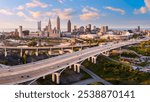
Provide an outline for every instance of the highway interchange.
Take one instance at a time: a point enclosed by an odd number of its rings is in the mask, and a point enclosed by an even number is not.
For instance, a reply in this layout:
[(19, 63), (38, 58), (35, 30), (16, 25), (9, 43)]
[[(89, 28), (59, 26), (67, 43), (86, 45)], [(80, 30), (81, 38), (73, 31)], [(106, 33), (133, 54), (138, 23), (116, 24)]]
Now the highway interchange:
[(118, 48), (128, 45), (134, 44), (138, 43), (142, 41), (150, 40), (150, 38), (143, 38), (145, 39), (132, 40), (115, 43), (112, 43), (112, 42), (105, 45), (99, 46), (94, 47), (85, 49), (80, 51), (75, 52), (66, 54), (51, 58), (44, 60), (39, 61), (27, 64), (14, 66), (11, 66), (4, 69), (0, 69), (0, 84), (16, 84), (21, 83), (32, 80), (54, 73), (67, 67), (77, 63), (85, 60), (91, 57), (96, 56), (104, 52), (105, 52)]

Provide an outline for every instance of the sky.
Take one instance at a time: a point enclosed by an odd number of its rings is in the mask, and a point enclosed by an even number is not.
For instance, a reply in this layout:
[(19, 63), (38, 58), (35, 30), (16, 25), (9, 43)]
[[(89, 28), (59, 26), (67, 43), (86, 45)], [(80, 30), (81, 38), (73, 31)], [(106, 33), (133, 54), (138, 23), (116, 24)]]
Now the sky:
[(124, 28), (137, 27), (138, 25), (144, 28), (150, 28), (150, 0), (0, 0), (0, 28), (18, 28), (19, 25), (21, 25), (25, 28), (37, 28), (37, 23), (38, 21), (42, 21), (42, 27), (44, 27), (48, 24), (48, 19), (50, 18), (52, 22), (52, 27), (56, 27), (56, 17), (59, 16), (61, 20), (61, 26), (64, 30), (67, 26), (67, 22), (70, 18), (72, 25), (82, 26), (83, 25), (84, 26), (88, 24), (96, 25), (98, 27), (105, 25), (107, 25), (112, 28)]

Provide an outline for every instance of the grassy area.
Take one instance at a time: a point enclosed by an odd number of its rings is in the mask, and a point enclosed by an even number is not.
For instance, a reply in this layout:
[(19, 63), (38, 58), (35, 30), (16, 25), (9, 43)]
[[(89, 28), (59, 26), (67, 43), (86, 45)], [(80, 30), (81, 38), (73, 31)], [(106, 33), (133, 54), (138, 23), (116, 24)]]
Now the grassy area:
[(145, 67), (145, 66), (150, 65), (150, 62), (142, 62), (136, 65), (140, 66)]
[(124, 57), (134, 58), (138, 58), (139, 57), (135, 54), (130, 52), (124, 52), (120, 55)]
[(136, 51), (136, 52), (145, 56), (150, 56), (150, 41), (144, 41), (146, 42), (142, 42), (136, 46), (134, 46), (128, 47), (128, 49)]
[(121, 64), (116, 62), (111, 61), (104, 57), (100, 56), (97, 60), (97, 64), (92, 64), (91, 62), (85, 61), (84, 64), (85, 67), (90, 69), (92, 71), (99, 76), (112, 83), (116, 85), (128, 85), (145, 84), (150, 84), (150, 73), (146, 73), (137, 71), (132, 69), (130, 66)]

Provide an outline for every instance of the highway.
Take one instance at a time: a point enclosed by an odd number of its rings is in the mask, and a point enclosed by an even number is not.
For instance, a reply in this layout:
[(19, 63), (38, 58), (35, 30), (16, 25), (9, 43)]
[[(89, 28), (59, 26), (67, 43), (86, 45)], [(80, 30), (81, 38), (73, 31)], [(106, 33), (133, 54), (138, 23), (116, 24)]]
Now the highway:
[(54, 47), (56, 46), (52, 47), (26, 47), (20, 46), (16, 47), (10, 46), (0, 46), (0, 49), (6, 49), (10, 50), (8, 49), (15, 50), (19, 49), (28, 50), (34, 50), (38, 49), (43, 50), (56, 49), (60, 49), (64, 48), (62, 49), (73, 48), (78, 48), (83, 47), (96, 46), (94, 44), (90, 45), (84, 44), (84, 45), (70, 46)]
[(55, 57), (40, 61), (39, 61), (32, 63), (21, 65), (15, 66), (11, 66), (5, 69), (1, 70), (0, 71), (0, 84), (15, 84), (24, 82), (32, 80), (48, 75), (56, 72), (65, 68), (69, 66), (85, 60), (89, 58), (90, 57), (101, 54), (101, 53), (124, 46), (138, 43), (142, 41), (149, 40), (150, 40), (150, 38), (145, 38), (143, 39), (133, 40), (116, 43), (106, 44), (108, 45), (94, 47), (90, 48), (84, 50), (71, 53), (62, 55)]

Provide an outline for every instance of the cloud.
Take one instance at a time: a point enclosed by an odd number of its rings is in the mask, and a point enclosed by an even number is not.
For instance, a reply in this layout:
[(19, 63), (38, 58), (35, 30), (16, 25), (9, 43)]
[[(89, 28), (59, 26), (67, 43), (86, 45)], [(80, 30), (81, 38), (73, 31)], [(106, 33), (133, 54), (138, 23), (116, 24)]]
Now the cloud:
[(88, 7), (84, 7), (82, 10), (82, 14), (80, 15), (80, 19), (84, 21), (90, 20), (94, 20), (99, 18), (100, 16), (99, 12), (96, 8), (90, 7), (86, 6)]
[(34, 12), (36, 11), (32, 11), (30, 10), (29, 12), (33, 18), (37, 18), (41, 16), (41, 12), (38, 11)]
[(25, 4), (26, 5), (21, 5), (16, 8), (18, 10), (23, 10), (27, 8), (34, 8), (38, 7), (43, 8), (48, 8), (46, 7), (51, 6), (47, 4), (42, 2), (39, 0), (32, 0), (32, 1)]
[(64, 3), (66, 1), (64, 0), (56, 0), (60, 3)]
[(145, 4), (148, 9), (149, 11), (150, 9), (150, 0), (144, 0)]
[(140, 7), (142, 8), (136, 9), (134, 10), (134, 14), (146, 14), (149, 10), (150, 12), (150, 0), (144, 0), (145, 6), (146, 7)]
[(32, 2), (28, 3), (26, 3), (26, 7), (31, 8), (29, 7), (33, 8), (37, 7), (46, 8), (48, 7), (48, 4), (40, 2), (39, 0), (32, 0)]
[(24, 12), (20, 11), (16, 13), (18, 14), (17, 15), (20, 17), (22, 17), (26, 20), (24, 21), (35, 21), (37, 20), (32, 17), (27, 16)]
[(140, 9), (136, 9), (134, 10), (134, 14), (145, 14), (147, 12), (147, 8), (145, 7), (141, 7)]
[(118, 12), (122, 15), (124, 15), (126, 13), (125, 10), (119, 8), (115, 8), (110, 6), (108, 6), (104, 8), (112, 11)]
[(49, 13), (49, 15), (58, 16), (63, 20), (71, 19), (74, 12), (75, 11), (71, 8), (67, 8), (63, 10), (59, 9), (53, 9), (51, 13)]
[(25, 13), (24, 13), (20, 11), (21, 12), (17, 12), (17, 15), (21, 17), (25, 17), (26, 16)]
[(13, 13), (9, 10), (4, 9), (0, 9), (0, 14), (7, 15), (13, 15)]
[(20, 10), (24, 10), (26, 8), (22, 5), (19, 6), (15, 9)]

